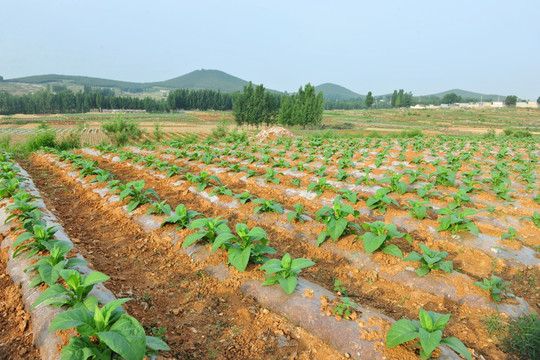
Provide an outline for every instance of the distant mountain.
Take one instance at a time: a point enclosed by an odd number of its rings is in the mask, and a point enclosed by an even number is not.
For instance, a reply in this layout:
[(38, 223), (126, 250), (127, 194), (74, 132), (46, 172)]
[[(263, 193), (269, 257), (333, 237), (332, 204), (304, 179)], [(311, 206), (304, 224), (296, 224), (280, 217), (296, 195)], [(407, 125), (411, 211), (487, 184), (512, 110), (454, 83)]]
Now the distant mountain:
[(487, 94), (477, 93), (459, 89), (451, 89), (453, 90), (449, 90), (434, 94), (430, 95), (424, 95), (427, 96), (433, 96), (441, 98), (445, 95), (449, 93), (454, 93), (459, 96), (460, 96), (465, 99), (466, 98), (471, 98), (486, 100), (490, 99), (494, 101), (497, 101), (498, 97), (502, 102), (507, 97), (502, 95)]
[(197, 90), (202, 89), (206, 89), (219, 90), (223, 92), (231, 92), (242, 91), (244, 85), (248, 85), (248, 81), (243, 80), (218, 70), (206, 70), (196, 70), (187, 74), (168, 80), (160, 82), (150, 83), (156, 87), (160, 87), (172, 89), (177, 89), (184, 88)]
[[(196, 70), (187, 74), (166, 81), (142, 83), (121, 81), (91, 77), (53, 74), (32, 76), (9, 79), (4, 82), (39, 84), (54, 84), (58, 83), (105, 88), (114, 88), (126, 91), (141, 92), (152, 88), (167, 89), (179, 89), (184, 88), (197, 90), (204, 89), (219, 90), (223, 92), (234, 92), (243, 90), (243, 86), (248, 84), (248, 82), (218, 70), (206, 70)], [(271, 90), (273, 93), (278, 91)]]
[(337, 100), (355, 99), (362, 96), (346, 88), (336, 84), (330, 83), (325, 83), (315, 87), (317, 93), (322, 91), (324, 99)]

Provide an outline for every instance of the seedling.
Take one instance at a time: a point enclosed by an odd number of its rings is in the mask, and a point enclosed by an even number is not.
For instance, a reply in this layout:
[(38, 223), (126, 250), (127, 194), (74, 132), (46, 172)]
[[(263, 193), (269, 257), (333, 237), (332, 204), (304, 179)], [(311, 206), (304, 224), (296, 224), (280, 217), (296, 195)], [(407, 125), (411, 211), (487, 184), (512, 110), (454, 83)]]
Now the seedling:
[(197, 190), (201, 192), (210, 184), (210, 181), (214, 181), (220, 185), (222, 185), (222, 183), (220, 179), (215, 175), (209, 175), (207, 171), (203, 171), (198, 175), (193, 175), (189, 173), (185, 175), (185, 177), (190, 183), (195, 184), (196, 184)]
[(0, 198), (3, 199), (10, 197), (11, 197), (19, 190), (20, 186), (20, 180), (17, 178), (12, 178), (10, 179), (3, 179), (0, 183)]
[(265, 263), (269, 258), (263, 254), (273, 254), (277, 251), (267, 245), (269, 241), (267, 237), (267, 233), (260, 227), (255, 227), (250, 230), (245, 224), (240, 223), (236, 225), (236, 232), (238, 237), (230, 233), (222, 233), (217, 236), (213, 244), (212, 251), (216, 251), (219, 247), (224, 247), (228, 252), (229, 263), (235, 267), (238, 271), (243, 272), (249, 262), (258, 263)]
[(496, 303), (502, 301), (501, 296), (508, 297), (510, 296), (510, 291), (507, 286), (511, 284), (510, 282), (505, 282), (500, 278), (494, 275), (492, 275), (490, 280), (485, 278), (480, 282), (474, 282), (473, 284), (480, 287), (484, 290), (486, 290), (490, 293), (492, 298)]
[(240, 194), (234, 195), (234, 198), (239, 200), (241, 204), (245, 204), (247, 202), (252, 200), (256, 196), (251, 195), (249, 191), (245, 191), (245, 192)]
[(316, 220), (325, 224), (326, 224), (326, 230), (320, 233), (317, 240), (317, 246), (319, 246), (326, 241), (327, 237), (331, 237), (335, 243), (344, 233), (350, 232), (355, 230), (359, 233), (361, 231), (359, 225), (348, 221), (346, 217), (352, 216), (356, 219), (359, 215), (359, 211), (355, 210), (349, 205), (343, 205), (337, 197), (334, 201), (334, 207), (332, 208), (325, 206), (316, 212)]
[(527, 216), (519, 218), (522, 220), (528, 220), (532, 222), (533, 224), (539, 228), (540, 228), (540, 213), (539, 213), (535, 211), (532, 216)]
[(294, 205), (294, 211), (289, 212), (288, 215), (288, 221), (289, 223), (295, 220), (302, 223), (305, 221), (302, 217), (302, 216), (305, 212), (303, 205), (300, 203), (298, 203)]
[(183, 243), (183, 249), (202, 239), (206, 240), (212, 245), (217, 236), (222, 233), (230, 233), (230, 228), (226, 225), (228, 221), (226, 220), (222, 220), (220, 216), (216, 218), (205, 218), (193, 220), (188, 226), (191, 229), (199, 229), (199, 231), (186, 237)]
[(211, 196), (218, 195), (224, 195), (233, 196), (233, 194), (231, 190), (226, 186), (228, 185), (221, 185), (223, 186), (219, 186), (215, 187), (209, 195)]
[(67, 288), (59, 284), (54, 284), (44, 291), (36, 300), (32, 308), (32, 309), (42, 303), (45, 305), (52, 305), (58, 307), (66, 305), (72, 307), (83, 302), (89, 293), (93, 288), (95, 284), (104, 282), (110, 279), (108, 276), (98, 271), (94, 271), (88, 275), (82, 275), (77, 270), (69, 269), (64, 269), (60, 271), (60, 275), (67, 285)]
[(266, 175), (264, 175), (264, 178), (266, 182), (271, 182), (275, 184), (279, 184), (280, 182), (279, 178), (276, 176), (282, 173), (275, 172), (274, 169), (270, 168), (269, 168), (267, 169), (266, 170)]
[(267, 278), (262, 285), (272, 285), (279, 283), (280, 285), (287, 294), (292, 294), (298, 283), (298, 275), (302, 269), (315, 265), (314, 261), (302, 258), (291, 260), (290, 254), (286, 253), (281, 260), (275, 259), (268, 260), (260, 269), (266, 271), (266, 275), (276, 274)]
[(175, 175), (177, 175), (184, 171), (184, 168), (181, 167), (174, 164), (172, 165), (171, 165), (165, 170), (167, 170), (166, 177), (169, 178)]
[(318, 195), (316, 196), (321, 196), (324, 192), (326, 190), (331, 189), (335, 191), (336, 191), (335, 187), (328, 183), (327, 182), (326, 177), (318, 178), (318, 182), (312, 182), (308, 185), (307, 190), (309, 191), (313, 191)]
[(419, 200), (409, 200), (409, 206), (405, 206), (405, 208), (409, 210), (409, 214), (413, 217), (421, 220), (425, 218), (427, 213), (427, 210), (433, 208), (430, 206), (426, 206), (430, 203), (421, 199)]
[[(41, 251), (47, 249), (51, 249), (57, 241), (54, 238), (54, 234), (58, 231), (54, 226), (48, 228), (43, 221), (41, 221), (32, 226), (32, 231), (28, 231), (18, 236), (12, 246), (14, 250), (13, 257), (16, 257), (21, 251), (29, 250), (28, 257), (31, 257)], [(23, 245), (23, 243), (31, 239), (35, 239), (31, 242)]]
[(347, 189), (344, 189), (340, 190), (340, 196), (354, 205), (358, 202), (358, 193), (355, 192)]
[(453, 234), (457, 233), (462, 230), (467, 230), (476, 235), (478, 235), (479, 231), (477, 226), (473, 223), (471, 219), (466, 217), (477, 213), (477, 211), (473, 209), (469, 208), (462, 209), (454, 209), (453, 211), (447, 208), (442, 208), (436, 212), (441, 215), (445, 215), (448, 217), (442, 217), (438, 218), (440, 225), (437, 229), (437, 231), (443, 231), (447, 230), (452, 232)]
[(377, 190), (375, 195), (372, 196), (367, 199), (366, 204), (371, 210), (378, 210), (382, 214), (386, 214), (386, 209), (388, 205), (393, 204), (399, 208), (399, 204), (395, 200), (391, 198), (387, 195), (391, 190), (386, 188), (382, 188)]
[(160, 199), (157, 193), (153, 189), (149, 188), (144, 191), (143, 192), (145, 184), (144, 180), (137, 181), (127, 182), (125, 189), (121, 192), (119, 196), (120, 200), (129, 199), (129, 203), (127, 206), (127, 212), (129, 213), (134, 210), (140, 205), (152, 202), (151, 199), (147, 196), (152, 195), (158, 200)]
[(442, 270), (446, 273), (451, 273), (453, 270), (453, 265), (452, 261), (442, 261), (448, 256), (448, 252), (440, 252), (429, 249), (425, 244), (419, 244), (423, 254), (422, 255), (414, 251), (402, 260), (405, 261), (416, 261), (420, 262), (420, 266), (417, 270), (417, 274), (421, 277), (427, 274), (433, 270)]
[(391, 192), (398, 192), (399, 194), (403, 194), (407, 191), (408, 185), (403, 181), (401, 181), (403, 174), (397, 173), (391, 173), (391, 175), (387, 177), (382, 178), (379, 182), (380, 183), (389, 183)]
[(468, 360), (472, 360), (470, 353), (461, 341), (454, 337), (442, 338), (442, 333), (452, 314), (440, 314), (425, 310), (421, 308), (419, 314), (420, 321), (404, 319), (398, 320), (388, 331), (386, 337), (386, 347), (391, 348), (415, 339), (419, 339), (420, 355), (421, 359), (428, 359), (436, 348), (440, 345), (445, 345), (451, 348)]
[(35, 278), (32, 281), (29, 286), (34, 287), (44, 282), (49, 286), (52, 286), (59, 279), (61, 271), (75, 266), (87, 265), (88, 263), (82, 259), (74, 258), (66, 259), (65, 256), (71, 250), (71, 246), (65, 242), (57, 242), (50, 250), (49, 256), (44, 256), (36, 257), (36, 259), (40, 259), (36, 263), (26, 268), (23, 272), (34, 271), (37, 273)]
[(97, 176), (89, 182), (94, 182), (103, 183), (108, 181), (114, 178), (114, 175), (107, 170), (105, 169), (96, 169), (95, 173)]
[(169, 223), (177, 225), (177, 229), (183, 229), (187, 227), (195, 217), (204, 215), (203, 214), (193, 210), (187, 210), (186, 206), (182, 204), (178, 204), (173, 214), (162, 222), (161, 227)]
[(263, 212), (276, 212), (282, 215), (284, 211), (281, 205), (282, 204), (276, 203), (274, 199), (267, 200), (260, 198), (252, 201), (254, 202), (252, 203), (259, 204), (261, 205), (254, 208), (254, 213)]
[(341, 298), (341, 300), (336, 303), (334, 308), (333, 313), (338, 315), (348, 320), (351, 320), (351, 308), (356, 308), (356, 304), (355, 304), (347, 297), (345, 296)]
[(171, 209), (170, 205), (166, 204), (165, 200), (161, 202), (153, 202), (150, 208), (147, 212), (147, 214), (153, 214), (160, 215), (164, 214), (168, 216), (169, 216), (171, 212)]
[(362, 224), (362, 228), (367, 231), (361, 236), (366, 253), (371, 253), (379, 249), (384, 253), (398, 257), (403, 259), (403, 252), (394, 244), (386, 244), (394, 238), (400, 238), (404, 237), (412, 245), (412, 239), (409, 234), (398, 232), (396, 226), (393, 224), (386, 224), (380, 221), (376, 221), (371, 223), (366, 222)]
[(517, 231), (515, 228), (511, 227), (509, 227), (508, 230), (508, 232), (503, 234), (501, 237), (502, 240), (508, 240), (513, 241), (517, 239), (523, 241), (525, 240), (521, 237), (522, 236), (517, 235)]

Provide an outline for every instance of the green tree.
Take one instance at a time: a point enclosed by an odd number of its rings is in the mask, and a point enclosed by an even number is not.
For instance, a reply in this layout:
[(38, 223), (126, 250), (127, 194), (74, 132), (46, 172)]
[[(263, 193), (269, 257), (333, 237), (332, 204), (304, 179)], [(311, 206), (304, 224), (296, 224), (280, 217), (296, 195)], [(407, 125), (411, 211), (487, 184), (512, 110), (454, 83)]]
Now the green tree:
[(373, 105), (374, 101), (374, 98), (371, 91), (369, 91), (366, 97), (365, 101), (365, 105), (369, 108)]
[(391, 98), (391, 106), (394, 107), (396, 106), (396, 102), (398, 94), (397, 91), (398, 90), (394, 90), (394, 91)]
[(537, 100), (537, 103), (540, 104), (540, 95)]
[(452, 104), (461, 102), (462, 100), (461, 96), (460, 96), (455, 93), (452, 92), (450, 93), (445, 94), (441, 100), (441, 103), (446, 104)]
[(505, 105), (508, 106), (515, 106), (517, 102), (517, 96), (513, 95), (508, 95), (505, 100)]

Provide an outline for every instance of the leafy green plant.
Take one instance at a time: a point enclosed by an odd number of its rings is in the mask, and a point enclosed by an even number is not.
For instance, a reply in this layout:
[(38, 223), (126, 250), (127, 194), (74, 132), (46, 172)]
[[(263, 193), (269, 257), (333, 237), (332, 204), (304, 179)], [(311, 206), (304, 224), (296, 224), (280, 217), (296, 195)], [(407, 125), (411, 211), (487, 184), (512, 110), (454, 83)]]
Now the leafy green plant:
[(419, 315), (420, 321), (415, 320), (401, 319), (396, 322), (388, 331), (386, 335), (386, 347), (391, 348), (415, 339), (419, 339), (420, 355), (421, 359), (428, 359), (436, 348), (440, 345), (447, 345), (468, 360), (472, 360), (470, 353), (461, 341), (454, 337), (450, 337), (442, 338), (442, 333), (452, 314), (440, 314), (420, 308)]
[(313, 261), (303, 258), (299, 258), (292, 260), (290, 254), (286, 253), (281, 260), (275, 259), (268, 260), (260, 269), (266, 271), (267, 275), (275, 274), (265, 280), (262, 285), (272, 285), (279, 283), (280, 285), (287, 294), (292, 294), (298, 283), (298, 275), (302, 269), (315, 265)]
[(187, 210), (186, 205), (180, 204), (176, 207), (175, 212), (162, 222), (161, 227), (169, 223), (177, 225), (177, 229), (183, 229), (187, 227), (192, 221), (195, 217), (199, 216), (203, 216), (203, 214), (193, 210)]
[[(35, 223), (32, 227), (32, 231), (28, 231), (18, 236), (12, 246), (14, 250), (13, 257), (16, 257), (22, 251), (28, 250), (28, 257), (32, 257), (40, 251), (48, 249), (49, 251), (53, 246), (58, 241), (54, 239), (54, 235), (58, 230), (53, 226), (47, 228), (43, 221), (39, 223)], [(26, 241), (32, 239), (34, 240), (29, 243), (25, 243)]]
[(445, 215), (448, 217), (439, 217), (438, 220), (440, 224), (436, 231), (450, 231), (454, 234), (462, 230), (467, 230), (476, 235), (478, 235), (479, 231), (477, 226), (473, 223), (471, 219), (466, 217), (476, 214), (478, 212), (475, 210), (470, 208), (460, 209), (454, 209), (453, 211), (447, 208), (443, 208), (436, 211), (440, 215)]
[(213, 244), (212, 251), (214, 251), (221, 247), (227, 248), (229, 263), (235, 267), (238, 271), (243, 272), (249, 262), (258, 263), (265, 263), (269, 258), (263, 254), (273, 254), (277, 251), (267, 245), (269, 241), (267, 233), (261, 227), (255, 227), (250, 230), (245, 224), (240, 223), (236, 225), (237, 237), (231, 233), (222, 233), (217, 236)]
[(436, 187), (433, 184), (429, 183), (427, 184), (426, 184), (422, 187), (417, 189), (417, 195), (421, 198), (425, 200), (429, 200), (429, 197), (441, 196), (441, 194), (435, 191), (431, 191)]
[(407, 191), (408, 185), (403, 181), (401, 181), (403, 174), (399, 173), (393, 173), (391, 172), (390, 176), (385, 177), (380, 180), (379, 183), (388, 183), (392, 192), (398, 192), (399, 194), (403, 194)]
[(504, 240), (508, 240), (513, 241), (517, 239), (523, 241), (525, 240), (521, 237), (522, 236), (517, 235), (517, 231), (515, 228), (511, 227), (509, 227), (507, 232), (503, 234), (502, 233), (501, 239)]
[(356, 308), (356, 304), (355, 304), (351, 301), (349, 297), (345, 296), (341, 298), (341, 300), (336, 303), (334, 308), (333, 313), (338, 315), (348, 320), (351, 320), (351, 308)]
[(532, 216), (526, 216), (519, 218), (523, 220), (528, 220), (532, 222), (533, 224), (539, 228), (540, 228), (540, 213), (535, 211), (534, 212)]
[(293, 222), (291, 221), (295, 220), (302, 223), (304, 222), (304, 220), (301, 215), (305, 214), (305, 211), (303, 205), (300, 203), (298, 203), (294, 205), (294, 211), (289, 212), (288, 215), (288, 222)]
[(362, 228), (367, 231), (361, 236), (366, 253), (371, 253), (379, 249), (384, 253), (398, 257), (403, 259), (403, 252), (394, 244), (386, 244), (393, 239), (405, 237), (405, 238), (411, 245), (412, 240), (409, 234), (398, 232), (396, 226), (393, 224), (386, 224), (380, 221), (376, 221), (371, 223), (366, 222), (362, 224)]
[(359, 215), (359, 211), (354, 209), (349, 205), (343, 205), (340, 200), (336, 197), (333, 208), (325, 206), (316, 212), (316, 220), (326, 225), (326, 230), (320, 233), (317, 240), (317, 246), (319, 246), (326, 241), (327, 237), (331, 237), (336, 242), (344, 233), (356, 230), (358, 233), (361, 231), (359, 225), (347, 220), (347, 216), (352, 216), (356, 219)]
[(218, 195), (224, 195), (233, 196), (233, 194), (231, 190), (226, 186), (228, 185), (223, 185), (221, 186), (216, 186), (209, 195), (211, 196)]
[(21, 181), (17, 178), (12, 178), (10, 179), (2, 179), (0, 182), (0, 198), (3, 199), (10, 197), (11, 197), (19, 190)]
[(222, 185), (222, 183), (218, 176), (214, 175), (209, 175), (207, 171), (203, 171), (198, 175), (193, 175), (189, 173), (185, 176), (187, 180), (191, 183), (196, 185), (197, 190), (201, 192), (209, 185), (211, 180), (212, 180), (219, 184), (220, 185)]
[(301, 186), (301, 182), (300, 179), (294, 178), (291, 179), (291, 184), (297, 187), (300, 187)]
[(252, 201), (254, 202), (252, 203), (259, 204), (261, 205), (254, 208), (254, 213), (263, 212), (276, 212), (282, 215), (284, 211), (281, 205), (282, 204), (276, 203), (274, 199), (267, 200), (265, 199), (259, 198)]
[(240, 194), (234, 195), (234, 198), (239, 200), (241, 204), (245, 204), (247, 202), (252, 200), (256, 196), (251, 195), (249, 191), (245, 191), (245, 192)]
[(39, 259), (36, 263), (26, 268), (23, 272), (32, 271), (36, 271), (36, 275), (30, 284), (30, 287), (34, 287), (44, 282), (49, 286), (52, 286), (59, 279), (61, 271), (75, 266), (87, 265), (88, 263), (82, 259), (74, 258), (66, 259), (66, 254), (71, 250), (71, 246), (65, 242), (59, 241), (54, 244), (50, 251), (49, 256), (45, 256), (35, 257)]
[(428, 206), (428, 202), (422, 199), (418, 200), (409, 200), (409, 206), (405, 206), (405, 208), (409, 210), (409, 214), (413, 217), (421, 220), (425, 218), (427, 214), (427, 210), (433, 208), (430, 206)]
[(493, 274), (489, 280), (485, 278), (480, 283), (479, 281), (472, 283), (475, 285), (480, 287), (484, 290), (486, 290), (490, 293), (493, 300), (497, 302), (501, 302), (501, 296), (509, 297), (509, 292), (508, 285), (512, 284), (509, 282), (505, 282), (500, 278), (494, 275)]
[(419, 244), (422, 254), (414, 251), (402, 260), (405, 261), (416, 261), (420, 262), (420, 266), (417, 270), (417, 274), (421, 277), (427, 274), (433, 270), (442, 270), (446, 273), (451, 273), (453, 270), (453, 265), (452, 261), (443, 261), (448, 255), (446, 251), (440, 252), (429, 249), (425, 244)]
[(266, 174), (264, 176), (265, 181), (267, 182), (271, 182), (275, 184), (279, 184), (280, 182), (279, 178), (276, 176), (281, 173), (279, 173), (275, 171), (271, 168), (267, 168), (266, 170)]
[(328, 183), (326, 177), (318, 178), (318, 182), (311, 182), (308, 186), (306, 190), (316, 192), (317, 196), (321, 196), (323, 194), (325, 190), (331, 189), (335, 191), (335, 187)]
[(126, 186), (119, 196), (120, 200), (129, 199), (129, 202), (127, 206), (127, 212), (129, 213), (134, 210), (140, 205), (152, 202), (151, 199), (147, 196), (152, 195), (158, 200), (160, 199), (157, 193), (153, 189), (149, 188), (144, 191), (143, 192), (145, 184), (144, 180), (128, 182)]
[(170, 215), (171, 211), (171, 206), (167, 204), (165, 200), (161, 202), (153, 202), (151, 206), (147, 212), (147, 214), (153, 214), (160, 215), (164, 214), (168, 216)]
[(114, 175), (107, 170), (105, 169), (96, 169), (95, 172), (96, 177), (91, 180), (90, 181), (90, 182), (94, 182), (103, 183), (108, 181), (114, 178)]
[(75, 327), (81, 336), (77, 337), (71, 337), (69, 344), (62, 349), (62, 360), (91, 359), (112, 359), (118, 356), (127, 359), (142, 360), (147, 353), (152, 353), (159, 350), (170, 350), (167, 344), (160, 339), (146, 335), (143, 328), (135, 318), (123, 313), (121, 305), (132, 299), (126, 298), (111, 301), (100, 309), (96, 300), (85, 301), (83, 306), (60, 313), (51, 323), (51, 330), (64, 330)]
[(184, 168), (174, 164), (172, 165), (171, 165), (165, 170), (167, 170), (166, 177), (169, 178), (175, 175), (177, 175), (184, 171)]
[(213, 244), (217, 236), (222, 233), (231, 232), (228, 226), (226, 225), (228, 221), (221, 219), (221, 216), (216, 218), (205, 218), (193, 220), (188, 226), (191, 229), (199, 229), (199, 231), (190, 235), (186, 237), (183, 243), (183, 249), (202, 239), (206, 240), (211, 244)]
[(98, 271), (94, 271), (88, 275), (82, 275), (77, 270), (69, 269), (62, 269), (59, 273), (63, 280), (65, 281), (67, 288), (60, 284), (54, 284), (44, 291), (36, 300), (32, 308), (34, 308), (42, 303), (45, 305), (52, 305), (58, 307), (66, 305), (72, 307), (82, 303), (87, 297), (89, 293), (93, 288), (95, 284), (104, 282), (110, 279), (108, 276)]
[(343, 189), (341, 190), (340, 191), (340, 196), (354, 205), (358, 202), (358, 193), (347, 189)]
[(393, 199), (387, 195), (391, 190), (386, 188), (381, 188), (376, 191), (375, 195), (369, 197), (366, 201), (366, 205), (372, 210), (378, 210), (382, 214), (386, 214), (386, 209), (388, 205), (393, 204), (399, 208), (399, 204)]

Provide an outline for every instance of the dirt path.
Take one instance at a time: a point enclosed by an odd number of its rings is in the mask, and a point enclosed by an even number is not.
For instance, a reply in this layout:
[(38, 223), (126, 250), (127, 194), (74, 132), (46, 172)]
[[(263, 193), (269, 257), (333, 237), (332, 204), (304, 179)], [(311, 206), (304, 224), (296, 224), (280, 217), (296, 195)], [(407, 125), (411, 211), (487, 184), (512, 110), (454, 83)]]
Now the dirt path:
[(32, 176), (48, 207), (59, 219), (67, 233), (93, 268), (112, 277), (105, 285), (119, 297), (130, 297), (134, 300), (126, 304), (126, 311), (136, 317), (149, 333), (164, 327), (168, 329), (163, 333), (172, 350), (164, 354), (166, 358), (185, 359), (320, 359), (339, 359), (340, 355), (318, 340), (279, 317), (257, 305), (253, 300), (244, 297), (239, 293), (208, 276), (193, 264), (187, 256), (174, 253), (168, 243), (154, 236), (145, 234), (135, 225), (81, 191), (64, 183), (60, 176), (49, 172), (36, 163), (27, 161), (21, 164)]

